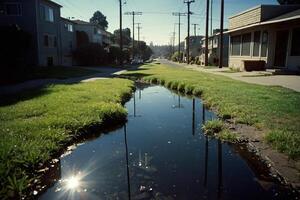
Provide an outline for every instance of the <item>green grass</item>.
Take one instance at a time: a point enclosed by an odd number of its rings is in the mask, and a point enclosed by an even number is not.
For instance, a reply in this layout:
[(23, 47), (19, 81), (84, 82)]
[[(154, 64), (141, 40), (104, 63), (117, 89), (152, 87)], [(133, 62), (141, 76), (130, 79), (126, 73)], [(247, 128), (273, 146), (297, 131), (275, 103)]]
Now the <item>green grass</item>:
[(230, 130), (226, 129), (222, 130), (220, 133), (219, 131), (218, 138), (219, 139), (223, 141), (233, 143), (237, 142), (239, 137), (237, 133), (231, 132)]
[(212, 120), (210, 121), (206, 121), (202, 128), (207, 135), (212, 135), (220, 133), (225, 127), (224, 122), (220, 120)]
[(27, 186), (29, 181), (29, 173), (33, 167), (50, 159), (53, 154), (57, 152), (69, 141), (82, 130), (95, 125), (105, 125), (104, 123), (120, 120), (125, 120), (127, 115), (126, 109), (122, 106), (122, 102), (131, 95), (133, 84), (131, 81), (123, 79), (106, 79), (93, 82), (65, 85), (57, 85), (49, 86), (39, 91), (35, 91), (23, 93), (16, 100), (15, 98), (7, 99), (0, 108), (0, 197), (2, 196), (22, 194)]
[(161, 84), (169, 88), (180, 90), (188, 94), (193, 94), (202, 98), (208, 106), (212, 107), (217, 110), (218, 114), (224, 119), (232, 118), (237, 123), (241, 123), (261, 128), (270, 135), (266, 138), (273, 136), (272, 139), (266, 140), (277, 149), (282, 152), (284, 152), (292, 158), (296, 159), (300, 158), (300, 146), (299, 142), (300, 138), (300, 93), (282, 87), (264, 86), (237, 81), (224, 76), (217, 75), (180, 68), (174, 68), (163, 65), (148, 64), (143, 66), (138, 70), (125, 73), (124, 76), (134, 76), (143, 77), (143, 80)]

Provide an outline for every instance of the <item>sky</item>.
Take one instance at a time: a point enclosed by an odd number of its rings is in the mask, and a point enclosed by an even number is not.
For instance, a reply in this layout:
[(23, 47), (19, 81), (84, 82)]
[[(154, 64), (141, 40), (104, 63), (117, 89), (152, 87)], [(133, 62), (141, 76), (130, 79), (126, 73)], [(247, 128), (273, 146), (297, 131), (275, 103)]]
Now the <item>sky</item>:
[[(123, 13), (128, 12), (137, 11), (142, 12), (142, 15), (135, 18), (136, 23), (141, 23), (141, 39), (148, 43), (152, 42), (157, 45), (162, 45), (169, 44), (171, 40), (172, 32), (176, 32), (176, 37), (175, 41), (178, 41), (178, 26), (174, 24), (178, 22), (178, 17), (172, 16), (172, 12), (187, 12), (187, 7), (183, 0), (123, 0)], [(119, 28), (119, 0), (53, 0), (53, 1), (62, 5), (63, 7), (61, 11), (62, 16), (67, 18), (71, 17), (82, 20), (89, 21), (95, 11), (99, 10), (106, 16), (109, 24), (108, 31), (112, 32)], [(225, 0), (225, 29), (228, 25), (228, 17), (261, 4), (277, 4), (277, 0)], [(204, 35), (205, 31), (205, 20), (206, 0), (195, 0), (195, 3), (191, 3), (191, 12), (195, 13), (191, 17), (191, 24), (199, 24), (197, 31), (197, 35)], [(211, 0), (213, 3), (212, 13), (213, 29), (219, 28), (220, 8), (220, 0)], [(181, 36), (182, 41), (187, 35), (187, 17), (182, 17)], [(132, 16), (128, 15), (123, 15), (123, 27), (132, 29)], [(194, 35), (194, 29), (191, 25), (191, 35)], [(137, 37), (137, 28), (135, 31)]]

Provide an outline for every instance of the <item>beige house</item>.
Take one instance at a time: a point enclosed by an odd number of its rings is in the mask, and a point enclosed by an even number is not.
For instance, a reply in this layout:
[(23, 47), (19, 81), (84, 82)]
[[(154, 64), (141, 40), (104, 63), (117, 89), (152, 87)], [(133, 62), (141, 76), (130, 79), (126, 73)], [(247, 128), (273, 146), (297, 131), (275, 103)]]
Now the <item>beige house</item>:
[(300, 6), (272, 5), (261, 5), (259, 6), (245, 11), (229, 18), (229, 31), (227, 32), (230, 36), (229, 59), (229, 66), (233, 68), (238, 68), (242, 70), (260, 70), (264, 68), (272, 68), (293, 71), (300, 71)]

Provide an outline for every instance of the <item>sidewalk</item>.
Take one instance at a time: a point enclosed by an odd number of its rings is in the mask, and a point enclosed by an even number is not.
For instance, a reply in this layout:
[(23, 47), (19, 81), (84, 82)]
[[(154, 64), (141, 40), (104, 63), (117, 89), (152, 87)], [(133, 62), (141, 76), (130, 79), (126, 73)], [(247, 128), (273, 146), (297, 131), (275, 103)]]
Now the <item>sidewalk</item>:
[(164, 60), (163, 59), (162, 63), (168, 65), (176, 67), (184, 67), (188, 69), (196, 70), (197, 71), (210, 73), (214, 74), (221, 75), (237, 80), (249, 83), (271, 86), (281, 86), (295, 91), (300, 92), (300, 76), (294, 75), (273, 75), (269, 72), (260, 72), (256, 71), (252, 72), (230, 72), (228, 68), (221, 68), (223, 69), (215, 68), (204, 68), (197, 65), (189, 65), (176, 63)]
[(93, 81), (101, 79), (110, 78), (116, 76), (125, 71), (127, 70), (125, 69), (118, 68), (112, 67), (85, 67), (85, 69), (90, 69), (100, 72), (90, 76), (79, 77), (66, 79), (40, 79), (32, 80), (21, 83), (16, 84), (7, 86), (0, 86), (0, 95), (3, 95), (16, 94), (24, 90), (34, 89), (43, 87), (47, 85), (54, 84), (70, 84), (82, 82), (86, 82)]

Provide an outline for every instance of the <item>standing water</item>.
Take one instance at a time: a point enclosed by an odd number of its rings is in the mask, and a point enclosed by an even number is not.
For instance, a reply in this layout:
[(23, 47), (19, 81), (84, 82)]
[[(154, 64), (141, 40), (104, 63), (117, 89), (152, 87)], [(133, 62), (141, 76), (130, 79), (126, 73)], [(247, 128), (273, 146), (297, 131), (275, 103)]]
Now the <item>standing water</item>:
[(61, 156), (59, 164), (57, 181), (39, 198), (43, 200), (62, 199), (166, 199), (184, 199), (188, 200), (199, 199), (241, 199), (245, 200), (262, 199), (291, 199), (291, 193), (286, 190), (269, 175), (265, 167), (255, 161), (254, 156), (241, 146), (224, 144), (215, 139), (209, 139), (203, 134), (201, 127), (205, 121), (217, 117), (211, 111), (205, 110), (201, 100), (179, 96), (160, 86), (140, 85), (131, 100), (125, 105), (128, 110), (128, 122), (120, 129), (104, 134), (97, 138), (77, 145), (71, 153)]

